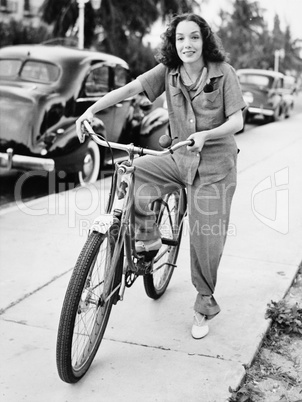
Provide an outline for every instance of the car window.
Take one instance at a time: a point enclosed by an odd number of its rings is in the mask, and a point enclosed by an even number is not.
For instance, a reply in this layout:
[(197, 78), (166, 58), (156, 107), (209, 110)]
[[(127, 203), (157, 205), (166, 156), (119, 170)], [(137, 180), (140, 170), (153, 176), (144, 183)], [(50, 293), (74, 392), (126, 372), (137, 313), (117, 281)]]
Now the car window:
[(88, 76), (85, 85), (85, 92), (86, 96), (100, 96), (105, 93), (109, 91), (109, 67), (107, 66), (104, 66), (93, 69)]
[(128, 80), (128, 70), (120, 66), (116, 66), (115, 70), (114, 89), (119, 88), (127, 84)]
[(240, 83), (245, 84), (249, 84), (256, 85), (262, 87), (270, 87), (271, 85), (271, 81), (270, 77), (262, 75), (254, 74), (241, 74), (240, 76), (239, 74), (239, 79)]
[(283, 79), (278, 79), (276, 84), (276, 88), (278, 89), (283, 88)]
[(37, 82), (50, 83), (55, 81), (59, 78), (60, 71), (59, 67), (53, 64), (37, 61), (30, 60), (25, 62), (20, 73), (20, 77), (26, 80)]
[(5, 77), (12, 77), (17, 75), (19, 71), (22, 64), (22, 62), (21, 60), (11, 59), (3, 59), (1, 60), (0, 61), (0, 76)]

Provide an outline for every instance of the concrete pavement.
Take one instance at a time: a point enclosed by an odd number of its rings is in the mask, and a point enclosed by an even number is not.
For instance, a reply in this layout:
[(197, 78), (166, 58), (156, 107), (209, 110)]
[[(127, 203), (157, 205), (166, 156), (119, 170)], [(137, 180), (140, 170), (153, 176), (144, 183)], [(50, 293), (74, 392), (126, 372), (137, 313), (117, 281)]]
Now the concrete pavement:
[(188, 228), (186, 223), (178, 265), (166, 294), (157, 302), (146, 297), (141, 278), (125, 293), (125, 300), (114, 307), (102, 345), (88, 374), (76, 385), (65, 384), (58, 377), (55, 364), (56, 333), (62, 302), (75, 260), (84, 241), (88, 226), (103, 208), (105, 197), (98, 195), (108, 192), (109, 180), (101, 181), (95, 186), (73, 190), (43, 198), (0, 211), (1, 237), (0, 249), (1, 277), (0, 289), (1, 327), (0, 400), (6, 402), (28, 401), (33, 402), (121, 401), (142, 402), (225, 402), (229, 396), (229, 387), (236, 388), (242, 380), (245, 372), (244, 365), (250, 364), (270, 323), (264, 317), (268, 302), (282, 298), (292, 283), (302, 258), (302, 113), (287, 120), (259, 127), (236, 137), (240, 149), (238, 171), (238, 186), (233, 203), (229, 235), (220, 267), (216, 297), (223, 311), (210, 323), (210, 333), (205, 339), (198, 341), (191, 339), (190, 331), (195, 293), (190, 281)]

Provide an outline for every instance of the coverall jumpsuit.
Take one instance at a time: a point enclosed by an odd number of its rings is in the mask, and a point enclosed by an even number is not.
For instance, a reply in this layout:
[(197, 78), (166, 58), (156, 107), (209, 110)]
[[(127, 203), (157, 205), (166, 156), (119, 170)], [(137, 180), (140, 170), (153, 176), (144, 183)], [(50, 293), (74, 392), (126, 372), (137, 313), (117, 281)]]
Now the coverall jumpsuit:
[[(190, 234), (190, 261), (192, 282), (198, 292), (194, 307), (195, 311), (205, 315), (210, 319), (220, 312), (220, 308), (213, 295), (217, 279), (217, 272), (224, 246), (228, 229), (231, 203), (236, 186), (236, 164), (238, 149), (233, 135), (229, 135), (224, 138), (206, 141), (201, 153), (193, 153), (184, 146), (172, 154), (162, 157), (145, 156), (135, 160), (136, 172), (135, 196), (136, 218), (136, 225), (143, 236), (139, 238), (144, 241), (144, 233), (157, 235), (154, 225), (155, 216), (150, 209), (150, 202), (174, 190), (181, 188), (187, 188), (189, 226)], [(192, 133), (217, 127), (224, 123), (228, 116), (246, 107), (235, 71), (228, 63), (208, 63), (206, 79), (191, 94), (181, 81), (179, 68), (171, 70), (160, 64), (138, 77), (148, 98), (152, 102), (165, 91), (173, 143), (184, 140)]]

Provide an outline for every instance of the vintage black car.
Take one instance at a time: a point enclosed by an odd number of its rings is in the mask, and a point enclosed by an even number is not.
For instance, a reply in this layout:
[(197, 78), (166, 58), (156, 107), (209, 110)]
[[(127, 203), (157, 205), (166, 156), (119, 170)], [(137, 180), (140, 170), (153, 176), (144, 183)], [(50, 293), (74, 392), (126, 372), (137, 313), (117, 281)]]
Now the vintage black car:
[(290, 78), (281, 73), (269, 70), (255, 69), (239, 69), (237, 72), (241, 86), (244, 98), (248, 106), (247, 113), (247, 119), (254, 117), (263, 117), (267, 122), (280, 120), (281, 118), (289, 116), (294, 106), (294, 99), (292, 95), (292, 89), (288, 82)]
[[(125, 61), (117, 57), (103, 53), (60, 46), (42, 45), (20, 45), (0, 48), (0, 166), (24, 171), (28, 170), (63, 171), (68, 177), (74, 175), (80, 183), (94, 182), (99, 176), (100, 170), (105, 161), (104, 152), (91, 140), (87, 140), (83, 145), (79, 143), (75, 129), (75, 120), (81, 114), (94, 102), (108, 92), (129, 82), (130, 78), (129, 67)], [(120, 142), (129, 142), (132, 138), (134, 99), (130, 98), (97, 114), (94, 124), (95, 128), (105, 135), (109, 141)], [(167, 120), (163, 119), (164, 113), (155, 125), (167, 124)], [(140, 123), (135, 120), (136, 131)], [(145, 135), (143, 145), (148, 146)], [(150, 119), (150, 130), (154, 120)], [(148, 113), (151, 105), (147, 105)], [(149, 131), (145, 128), (145, 134)]]

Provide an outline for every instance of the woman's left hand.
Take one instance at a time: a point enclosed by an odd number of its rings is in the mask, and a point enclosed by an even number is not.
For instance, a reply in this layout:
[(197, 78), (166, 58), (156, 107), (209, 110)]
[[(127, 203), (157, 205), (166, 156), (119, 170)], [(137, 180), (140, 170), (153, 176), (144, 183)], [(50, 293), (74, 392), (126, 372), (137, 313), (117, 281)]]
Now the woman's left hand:
[(187, 146), (187, 150), (197, 153), (201, 152), (202, 148), (203, 148), (204, 144), (208, 138), (208, 133), (205, 131), (201, 131), (203, 132), (197, 132), (193, 134), (191, 134), (188, 138), (188, 140), (193, 139), (194, 141), (194, 145), (190, 146)]

